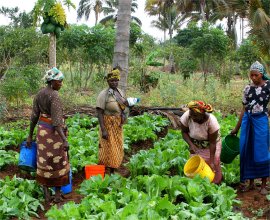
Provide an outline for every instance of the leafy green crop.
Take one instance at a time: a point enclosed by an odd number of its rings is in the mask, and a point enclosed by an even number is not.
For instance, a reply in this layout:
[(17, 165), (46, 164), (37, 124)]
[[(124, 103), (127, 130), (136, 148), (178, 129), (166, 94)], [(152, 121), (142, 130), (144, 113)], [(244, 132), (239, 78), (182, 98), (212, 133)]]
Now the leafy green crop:
[[(84, 166), (88, 164), (96, 164), (98, 161), (98, 145), (99, 141), (98, 130), (99, 129), (97, 125), (98, 121), (97, 118), (92, 118), (85, 115), (80, 115), (78, 114), (67, 120), (67, 124), (69, 129), (69, 134), (68, 139), (70, 147), (69, 153), (73, 171), (76, 172), (79, 170), (83, 169)], [(133, 117), (131, 117), (126, 125), (124, 125), (124, 145), (128, 146), (132, 143), (142, 140), (150, 139), (155, 140), (157, 137), (156, 132), (160, 132), (163, 128), (169, 124), (168, 120), (159, 116), (147, 114), (145, 113), (144, 115)]]
[(135, 155), (133, 155), (128, 164), (128, 167), (131, 173), (131, 176), (134, 177), (138, 175), (148, 175), (155, 174), (159, 175), (170, 174), (172, 170), (179, 175), (183, 175), (183, 167), (189, 156), (189, 152), (185, 142), (182, 138), (181, 131), (169, 130), (167, 136), (154, 144), (154, 148), (147, 151), (142, 150)]
[(132, 179), (127, 179), (118, 175), (106, 176), (103, 181), (101, 176), (95, 176), (90, 179), (83, 182), (79, 191), (85, 197), (79, 205), (72, 202), (65, 204), (61, 210), (54, 206), (45, 214), (50, 219), (98, 219), (154, 219), (203, 219), (244, 219), (240, 213), (233, 213), (233, 205), (239, 204), (234, 190), (224, 184), (218, 186), (214, 184), (210, 184), (208, 179), (202, 179), (198, 176), (192, 179), (184, 177), (176, 176), (172, 177), (155, 175), (147, 176), (138, 176)]
[(0, 156), (1, 154), (0, 161), (0, 171), (5, 165), (14, 164), (18, 164), (19, 154), (16, 152), (11, 150), (7, 151), (3, 150), (0, 150)]
[(128, 123), (124, 125), (124, 135), (125, 143), (127, 150), (130, 146), (130, 144), (134, 143), (141, 140), (148, 140), (146, 139), (156, 140), (157, 138), (156, 132), (160, 132), (165, 127), (169, 125), (169, 123), (168, 119), (164, 118), (161, 116), (157, 115), (153, 115), (145, 113), (144, 114), (139, 116), (131, 117), (128, 119)]
[(37, 185), (35, 181), (31, 180), (25, 180), (20, 178), (16, 178), (16, 175), (11, 180), (8, 176), (4, 180), (0, 179), (0, 219), (9, 219), (12, 217), (17, 217), (20, 219), (30, 219), (30, 216), (38, 217), (37, 213), (38, 209), (45, 210), (40, 202), (42, 199), (42, 192), (41, 188)]
[(7, 130), (6, 128), (2, 127), (0, 127), (0, 149), (4, 149), (9, 146), (16, 146), (20, 145), (27, 136), (28, 132), (28, 130), (19, 128), (11, 128)]

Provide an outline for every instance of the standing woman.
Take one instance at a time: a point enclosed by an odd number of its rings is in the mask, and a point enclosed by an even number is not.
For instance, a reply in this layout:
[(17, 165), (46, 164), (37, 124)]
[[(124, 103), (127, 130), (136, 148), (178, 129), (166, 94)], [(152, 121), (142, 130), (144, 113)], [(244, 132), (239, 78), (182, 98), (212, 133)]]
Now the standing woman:
[(53, 68), (47, 71), (44, 78), (48, 86), (40, 90), (34, 99), (33, 104), (33, 108), (31, 117), (30, 130), (27, 140), (28, 147), (33, 138), (33, 131), (37, 123), (38, 125), (36, 142), (37, 140), (37, 176), (36, 178), (37, 182), (43, 186), (46, 203), (50, 201), (50, 196), (49, 187), (56, 187), (54, 202), (57, 203), (62, 201), (60, 190), (60, 187), (69, 184), (69, 175), (70, 167), (67, 153), (68, 147), (63, 118), (62, 106), (58, 92), (62, 85), (62, 81), (64, 77), (61, 71), (56, 68)]
[(180, 124), (183, 138), (189, 146), (189, 150), (192, 157), (195, 154), (199, 155), (202, 157), (215, 173), (214, 183), (219, 184), (222, 179), (222, 175), (220, 163), (221, 144), (221, 140), (219, 132), (220, 127), (218, 121), (214, 115), (210, 114), (213, 110), (211, 104), (206, 104), (202, 101), (190, 101), (187, 106), (190, 109), (182, 115), (180, 119)]
[(107, 81), (109, 88), (102, 90), (97, 99), (97, 105), (96, 107), (100, 126), (99, 137), (99, 165), (105, 165), (106, 173), (109, 174), (114, 173), (114, 170), (120, 166), (122, 162), (124, 156), (123, 139), (123, 130), (122, 126), (126, 119), (125, 118), (124, 111), (128, 105), (123, 93), (118, 87), (118, 83), (120, 79), (120, 71), (117, 69), (113, 69), (107, 76)]
[(269, 138), (268, 112), (267, 108), (270, 98), (270, 83), (263, 65), (257, 61), (251, 65), (249, 77), (253, 81), (245, 87), (243, 94), (243, 107), (236, 127), (232, 130), (231, 134), (237, 134), (241, 126), (240, 143), (240, 180), (242, 184), (246, 180), (250, 180), (249, 184), (246, 188), (244, 184), (243, 185), (242, 191), (247, 191), (255, 188), (254, 183), (254, 179), (258, 178), (262, 178), (262, 182), (260, 192), (262, 194), (267, 194), (266, 181), (270, 174)]

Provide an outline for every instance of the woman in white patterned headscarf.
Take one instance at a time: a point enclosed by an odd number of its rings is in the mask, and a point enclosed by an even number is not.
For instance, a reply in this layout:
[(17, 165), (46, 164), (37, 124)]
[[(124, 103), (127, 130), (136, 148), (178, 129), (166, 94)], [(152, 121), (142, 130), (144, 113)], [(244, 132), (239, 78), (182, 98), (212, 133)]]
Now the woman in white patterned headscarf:
[(269, 135), (268, 112), (267, 106), (270, 100), (270, 81), (262, 64), (257, 61), (250, 66), (250, 78), (253, 82), (245, 87), (242, 101), (243, 105), (243, 108), (240, 115), (238, 123), (231, 133), (236, 135), (241, 126), (240, 143), (240, 180), (243, 184), (245, 180), (249, 180), (249, 186), (243, 185), (242, 191), (255, 190), (254, 179), (258, 178), (262, 178), (262, 182), (260, 192), (262, 194), (267, 194), (268, 192), (266, 188), (266, 181), (270, 174), (270, 164), (269, 141)]
[(49, 187), (56, 187), (55, 199), (52, 201), (56, 203), (62, 201), (60, 190), (61, 186), (69, 184), (69, 179), (70, 165), (69, 165), (67, 152), (68, 148), (68, 144), (66, 136), (66, 131), (63, 119), (62, 104), (58, 92), (61, 88), (64, 77), (63, 73), (54, 67), (45, 73), (44, 79), (48, 86), (40, 90), (34, 99), (30, 127), (30, 132), (27, 141), (29, 147), (32, 140), (34, 128), (38, 123), (37, 137), (36, 139), (38, 148), (37, 151), (37, 174), (36, 181), (42, 185), (44, 189), (45, 201), (49, 202), (51, 198), (50, 197)]

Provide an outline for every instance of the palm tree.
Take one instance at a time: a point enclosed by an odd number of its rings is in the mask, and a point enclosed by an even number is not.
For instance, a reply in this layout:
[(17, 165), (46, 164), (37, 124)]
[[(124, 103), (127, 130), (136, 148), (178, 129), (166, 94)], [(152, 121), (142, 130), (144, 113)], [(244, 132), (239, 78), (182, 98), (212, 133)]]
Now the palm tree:
[(77, 12), (77, 19), (79, 20), (83, 18), (81, 17), (85, 17), (86, 20), (88, 20), (91, 12), (93, 10), (95, 14), (95, 25), (96, 25), (98, 21), (99, 15), (103, 10), (102, 5), (103, 7), (104, 0), (80, 0), (79, 5)]
[(261, 51), (266, 57), (269, 61), (270, 55), (270, 4), (270, 0), (247, 0), (249, 1), (243, 0), (226, 0), (225, 2), (227, 3), (229, 8), (234, 8), (237, 13), (243, 18), (247, 18), (251, 29), (249, 32), (253, 37), (253, 41), (259, 46)]
[(119, 7), (118, 9), (116, 25), (117, 25), (116, 38), (114, 50), (113, 63), (113, 67), (119, 67), (121, 70), (121, 78), (119, 84), (120, 90), (121, 88), (124, 93), (126, 93), (127, 84), (128, 70), (129, 45), (130, 26), (131, 14), (131, 10), (132, 0), (119, 0)]
[[(106, 0), (105, 2), (105, 6), (101, 9), (103, 9), (103, 12), (106, 17), (105, 17), (102, 19), (100, 21), (101, 24), (106, 24), (112, 21), (112, 22), (116, 22), (117, 18), (117, 11), (119, 4), (119, 0)], [(138, 7), (138, 4), (135, 2), (138, 0), (132, 0), (131, 7), (131, 14), (135, 12)], [(141, 20), (137, 17), (131, 15), (131, 20), (135, 22), (136, 23), (141, 26), (142, 24)]]
[[(145, 6), (145, 11), (151, 16), (158, 16), (158, 20), (152, 22), (153, 25), (162, 30), (163, 30), (164, 34), (164, 40), (165, 42), (166, 30), (168, 30), (169, 31), (170, 41), (171, 44), (173, 33), (173, 31), (178, 29), (181, 26), (182, 18), (181, 14), (176, 5), (174, 0), (147, 0)], [(173, 55), (171, 51), (169, 62), (170, 62), (170, 72), (173, 73), (175, 72), (175, 68)]]

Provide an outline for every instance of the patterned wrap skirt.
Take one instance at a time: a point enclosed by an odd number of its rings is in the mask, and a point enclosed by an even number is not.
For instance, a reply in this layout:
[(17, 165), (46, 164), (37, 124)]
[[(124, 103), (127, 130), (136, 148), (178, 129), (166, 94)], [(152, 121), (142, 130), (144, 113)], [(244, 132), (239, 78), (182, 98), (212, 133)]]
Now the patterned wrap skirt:
[[(220, 182), (221, 184), (222, 177), (222, 173), (220, 161), (220, 156), (222, 147), (222, 143), (220, 139), (219, 139), (216, 144), (216, 150), (214, 158), (214, 163), (216, 164), (216, 168), (215, 177), (213, 181), (213, 183), (219, 184)], [(194, 141), (194, 139), (192, 139), (192, 141), (200, 150), (198, 154), (199, 155), (205, 160), (207, 164), (210, 164), (210, 156), (209, 141), (208, 144), (208, 148), (204, 149), (205, 148), (202, 148), (206, 146), (206, 141), (203, 142), (205, 143), (203, 146), (199, 146), (198, 142)], [(193, 156), (196, 154), (192, 154), (189, 156)]]
[(121, 116), (104, 115), (104, 125), (108, 133), (108, 140), (103, 139), (101, 129), (99, 131), (99, 164), (101, 165), (105, 165), (105, 167), (118, 168), (121, 164), (124, 156), (123, 137), (123, 129), (121, 125)]
[(51, 124), (51, 118), (40, 117), (38, 124), (37, 137), (37, 176), (36, 178), (37, 182), (44, 186), (51, 187), (58, 187), (63, 186), (69, 184), (69, 179), (70, 165), (68, 161), (68, 157), (67, 153), (62, 146), (63, 143), (61, 137)]
[(268, 118), (266, 114), (264, 113), (251, 114), (246, 111), (242, 119), (240, 139), (240, 181), (243, 182), (248, 179), (265, 178), (270, 177), (270, 160), (269, 137), (269, 131)]

